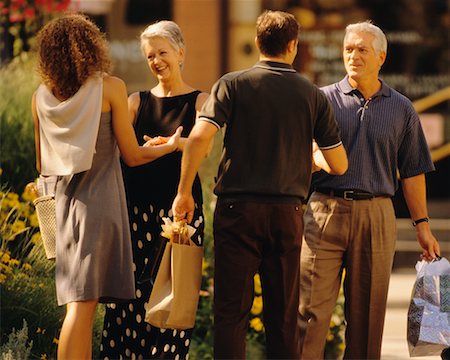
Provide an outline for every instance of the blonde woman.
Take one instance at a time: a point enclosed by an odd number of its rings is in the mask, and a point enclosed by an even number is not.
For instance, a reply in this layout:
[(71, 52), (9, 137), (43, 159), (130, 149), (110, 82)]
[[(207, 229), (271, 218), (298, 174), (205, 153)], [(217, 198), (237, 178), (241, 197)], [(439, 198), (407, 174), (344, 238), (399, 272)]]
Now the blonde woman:
[(107, 44), (99, 29), (86, 17), (79, 15), (68, 15), (48, 23), (37, 35), (38, 69), (43, 81), (33, 96), (32, 109), (35, 126), (37, 167), (42, 176), (57, 176), (56, 197), (57, 232), (56, 237), (56, 285), (58, 305), (66, 305), (67, 309), (59, 340), (58, 359), (92, 359), (92, 326), (97, 303), (124, 301), (135, 297), (131, 244), (125, 195), (118, 152), (129, 166), (142, 165), (178, 149), (181, 128), (176, 130), (166, 143), (158, 146), (139, 146), (132, 128), (127, 118), (127, 92), (123, 81), (108, 74), (110, 67)]
[[(134, 168), (124, 166), (124, 177), (129, 209), (136, 283), (136, 299), (126, 304), (108, 307), (106, 311), (102, 343), (102, 359), (131, 358), (147, 358), (183, 359), (187, 358), (192, 330), (180, 331), (153, 327), (145, 322), (145, 304), (149, 299), (152, 287), (152, 277), (157, 273), (158, 265), (162, 217), (172, 217), (171, 205), (176, 193), (180, 175), (181, 151), (166, 156), (150, 164)], [(150, 90), (133, 93), (129, 98), (129, 120), (133, 124), (138, 139), (143, 139), (144, 135), (149, 135), (155, 143), (167, 141), (167, 137), (179, 126), (184, 126), (180, 146), (182, 151), (187, 137), (195, 122), (197, 112), (201, 107), (208, 95), (193, 88), (183, 80), (182, 71), (186, 49), (181, 31), (177, 24), (172, 21), (161, 21), (147, 27), (141, 35), (141, 47), (151, 73), (159, 83)], [(194, 186), (194, 198), (196, 206), (195, 218), (192, 224), (196, 229), (193, 239), (198, 245), (202, 245), (204, 224), (202, 209), (202, 193), (200, 180), (197, 175)]]

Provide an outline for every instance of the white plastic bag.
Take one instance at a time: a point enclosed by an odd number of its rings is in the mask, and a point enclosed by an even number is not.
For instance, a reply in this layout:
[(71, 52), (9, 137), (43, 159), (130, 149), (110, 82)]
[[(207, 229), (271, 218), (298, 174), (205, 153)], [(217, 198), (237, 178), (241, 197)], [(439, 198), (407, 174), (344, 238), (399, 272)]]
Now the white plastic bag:
[(450, 262), (445, 258), (441, 258), (431, 262), (421, 261), (416, 264), (417, 277), (412, 292), (410, 305), (408, 311), (407, 337), (410, 357), (421, 356), (440, 355), (443, 349), (450, 347)]

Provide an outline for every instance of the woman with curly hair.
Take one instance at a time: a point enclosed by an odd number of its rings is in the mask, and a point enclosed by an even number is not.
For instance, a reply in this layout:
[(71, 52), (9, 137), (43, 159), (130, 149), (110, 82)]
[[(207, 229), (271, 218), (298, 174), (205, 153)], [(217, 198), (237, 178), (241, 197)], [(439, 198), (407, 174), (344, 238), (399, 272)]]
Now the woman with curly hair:
[(67, 310), (59, 338), (58, 359), (92, 359), (92, 327), (97, 303), (128, 301), (135, 297), (132, 252), (124, 186), (121, 173), (120, 154), (128, 166), (142, 165), (177, 150), (182, 128), (178, 128), (165, 144), (151, 146), (149, 142), (139, 146), (131, 124), (128, 120), (127, 91), (123, 81), (108, 74), (110, 67), (107, 43), (97, 26), (83, 15), (68, 15), (48, 23), (37, 35), (38, 67), (42, 83), (33, 95), (32, 108), (35, 130), (37, 168), (42, 177), (56, 177), (56, 285), (58, 305), (66, 305)]

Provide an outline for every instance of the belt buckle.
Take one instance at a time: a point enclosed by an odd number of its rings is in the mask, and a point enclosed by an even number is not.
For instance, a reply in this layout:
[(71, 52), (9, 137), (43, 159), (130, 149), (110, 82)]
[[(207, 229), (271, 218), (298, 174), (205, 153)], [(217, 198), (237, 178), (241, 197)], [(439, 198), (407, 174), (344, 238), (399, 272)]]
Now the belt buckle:
[(347, 200), (350, 201), (355, 199), (353, 197), (349, 197), (349, 196), (354, 194), (354, 191), (344, 191), (343, 196), (344, 200)]

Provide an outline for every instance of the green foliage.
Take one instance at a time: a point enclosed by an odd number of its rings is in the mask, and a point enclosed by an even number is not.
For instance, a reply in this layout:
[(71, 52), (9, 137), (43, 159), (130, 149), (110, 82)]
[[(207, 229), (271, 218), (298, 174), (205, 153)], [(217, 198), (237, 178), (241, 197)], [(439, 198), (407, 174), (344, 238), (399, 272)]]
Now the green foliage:
[(0, 352), (2, 360), (14, 360), (16, 359), (27, 360), (30, 355), (33, 342), (28, 340), (28, 329), (27, 322), (23, 319), (23, 328), (17, 331), (14, 327), (11, 333), (8, 337), (8, 341), (0, 346)]
[(35, 164), (34, 127), (31, 114), (31, 103), (32, 95), (38, 85), (38, 78), (35, 71), (35, 60), (33, 56), (24, 52), (22, 55), (17, 57), (7, 65), (0, 69), (0, 108), (0, 166), (3, 170), (1, 177), (1, 184), (8, 184), (14, 191), (22, 191), (26, 183), (33, 180), (37, 175)]

